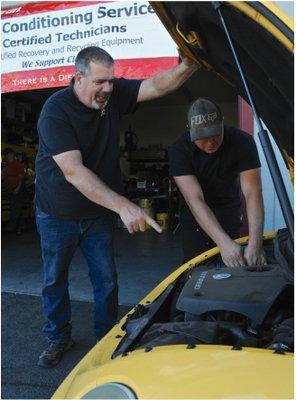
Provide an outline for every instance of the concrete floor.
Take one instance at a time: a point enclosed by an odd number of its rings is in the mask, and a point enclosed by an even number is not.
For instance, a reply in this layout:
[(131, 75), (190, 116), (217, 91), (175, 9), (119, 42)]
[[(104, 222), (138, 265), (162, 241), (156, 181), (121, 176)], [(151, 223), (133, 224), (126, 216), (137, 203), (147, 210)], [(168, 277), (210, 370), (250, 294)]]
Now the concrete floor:
[[(2, 312), (1, 327), (1, 399), (50, 399), (57, 388), (73, 368), (91, 348), (95, 345), (96, 341), (92, 329), (92, 303), (85, 301), (71, 301), (72, 311), (73, 338), (75, 342), (75, 346), (63, 356), (62, 360), (55, 368), (45, 369), (37, 366), (38, 357), (43, 349), (45, 344), (41, 328), (45, 322), (42, 312), (40, 297), (22, 294), (2, 293), (1, 300), (1, 308)], [(128, 312), (129, 307), (119, 306), (119, 319)]]
[[(152, 230), (131, 235), (124, 229), (117, 228), (115, 232), (115, 255), (118, 272), (119, 288), (119, 304), (124, 305), (133, 305), (137, 303), (166, 276), (179, 266), (182, 260), (182, 253), (179, 234), (166, 231), (160, 234)], [(40, 296), (42, 283), (42, 264), (39, 245), (39, 237), (35, 230), (17, 235), (2, 235), (2, 292), (27, 294)], [(70, 270), (69, 279), (71, 300), (92, 301), (92, 290), (88, 276), (88, 269), (83, 257), (78, 249), (74, 257)]]
[[(88, 277), (88, 268), (79, 250), (75, 256), (71, 265), (69, 278), (72, 309), (73, 339), (77, 342), (72, 352), (67, 353), (59, 365), (52, 369), (45, 370), (37, 366), (37, 359), (44, 345), (41, 328), (45, 321), (42, 313), (40, 296), (42, 284), (42, 264), (39, 245), (39, 237), (35, 230), (23, 232), (20, 236), (2, 234), (2, 356), (2, 387), (1, 398), (8, 399), (43, 399), (50, 398), (59, 385), (76, 364), (91, 348), (96, 343), (92, 330), (92, 290)], [(115, 251), (119, 282), (119, 291), (120, 315), (124, 316), (130, 307), (138, 302), (165, 277), (178, 267), (182, 259), (179, 236), (166, 231), (160, 235), (152, 230), (134, 235), (130, 235), (125, 229), (117, 229), (115, 233)]]

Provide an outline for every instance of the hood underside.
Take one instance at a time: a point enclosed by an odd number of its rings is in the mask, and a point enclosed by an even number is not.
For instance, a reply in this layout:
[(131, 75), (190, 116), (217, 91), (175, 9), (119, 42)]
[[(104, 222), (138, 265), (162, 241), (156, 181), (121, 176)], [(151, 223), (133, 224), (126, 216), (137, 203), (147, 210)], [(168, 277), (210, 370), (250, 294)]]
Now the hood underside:
[[(293, 116), (293, 31), (291, 21), (283, 14), (268, 2), (222, 2), (222, 10), (243, 69), (256, 105), (258, 113), (273, 136), (278, 146), (287, 153), (289, 157), (293, 158), (293, 129), (294, 125)], [(188, 55), (192, 57), (206, 68), (212, 70), (236, 88), (238, 94), (248, 101), (245, 90), (217, 12), (214, 7), (212, 2), (152, 2), (153, 8), (179, 47)]]

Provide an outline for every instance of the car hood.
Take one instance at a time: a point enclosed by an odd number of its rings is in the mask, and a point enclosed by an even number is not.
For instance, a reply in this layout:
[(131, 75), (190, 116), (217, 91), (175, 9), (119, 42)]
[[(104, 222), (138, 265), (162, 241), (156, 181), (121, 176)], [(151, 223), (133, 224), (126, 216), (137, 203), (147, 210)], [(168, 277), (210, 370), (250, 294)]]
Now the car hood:
[[(222, 2), (224, 17), (227, 23), (253, 96), (259, 115), (273, 136), (278, 146), (283, 152), (288, 162), (292, 164), (294, 146), (293, 141), (293, 49), (293, 22), (282, 12), (270, 2), (227, 2)], [(188, 55), (204, 67), (219, 75), (237, 89), (238, 94), (248, 101), (245, 91), (217, 12), (211, 2), (188, 2), (151, 2), (154, 9), (160, 19), (179, 47)]]
[[(130, 336), (127, 330), (127, 324), (131, 317), (136, 311), (136, 306), (114, 326), (109, 332), (75, 367), (53, 395), (52, 399), (82, 398), (88, 392), (96, 387), (112, 382), (128, 386), (140, 399), (151, 398), (188, 398), (224, 398), (293, 398), (293, 353), (269, 349), (209, 344), (185, 345), (186, 344), (157, 346), (141, 348), (119, 352), (117, 356), (113, 357), (115, 353)], [(139, 306), (152, 305), (161, 297), (168, 287), (181, 278), (193, 265), (197, 265), (219, 254), (219, 249), (216, 247), (204, 253), (200, 254), (174, 271), (140, 302)], [(269, 241), (275, 238), (275, 233), (264, 234), (264, 239)], [(238, 243), (245, 245), (247, 238), (239, 238)]]
[(196, 393), (201, 398), (293, 398), (293, 356), (290, 352), (283, 355), (276, 354), (271, 350), (245, 348), (237, 351), (229, 346), (216, 346), (202, 345), (191, 348), (183, 345), (155, 347), (151, 351), (143, 350), (138, 350), (115, 359), (99, 367), (81, 371), (71, 382), (71, 386), (68, 391), (57, 391), (53, 398), (82, 398), (90, 390), (106, 383), (115, 382), (127, 386), (141, 399), (165, 399), (196, 398)]

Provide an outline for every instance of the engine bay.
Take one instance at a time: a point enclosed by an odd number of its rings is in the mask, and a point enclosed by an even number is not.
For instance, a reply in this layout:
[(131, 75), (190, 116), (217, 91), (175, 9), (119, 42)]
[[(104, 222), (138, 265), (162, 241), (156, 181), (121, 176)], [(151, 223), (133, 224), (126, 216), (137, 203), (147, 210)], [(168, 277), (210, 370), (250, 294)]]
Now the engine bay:
[(201, 344), (216, 344), (229, 345), (236, 349), (245, 347), (268, 348), (280, 353), (294, 352), (293, 284), (291, 270), (291, 265), (282, 264), (282, 259), (287, 259), (287, 255), (283, 253), (283, 238), (283, 234), (279, 233), (276, 239), (264, 242), (264, 247), (267, 257), (267, 265), (260, 265), (252, 267), (225, 267), (219, 254), (205, 263), (193, 266), (183, 274), (173, 283), (153, 302), (147, 305), (138, 305), (128, 319), (124, 327), (127, 333), (114, 353), (114, 357), (125, 352), (140, 348), (150, 349), (156, 346), (183, 344), (190, 346)]
[(272, 264), (258, 268), (249, 267), (245, 268), (237, 267), (218, 267), (214, 264), (194, 268), (180, 294), (176, 305), (177, 309), (185, 313), (185, 321), (200, 320), (207, 318), (207, 315), (217, 315), (221, 312), (226, 312), (249, 319), (251, 325), (255, 329), (262, 324), (269, 310), (274, 303), (288, 288), (289, 284), (282, 275), (280, 266), (276, 264)]

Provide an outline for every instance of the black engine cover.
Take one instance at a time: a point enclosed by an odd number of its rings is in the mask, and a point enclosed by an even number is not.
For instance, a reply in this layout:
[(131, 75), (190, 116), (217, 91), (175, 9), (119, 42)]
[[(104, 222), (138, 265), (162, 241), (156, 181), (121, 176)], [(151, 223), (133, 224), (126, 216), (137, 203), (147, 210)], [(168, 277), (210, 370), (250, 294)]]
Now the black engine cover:
[(253, 326), (261, 325), (270, 308), (278, 297), (289, 284), (285, 278), (279, 264), (265, 266), (262, 271), (256, 269), (237, 267), (227, 267), (218, 269), (214, 266), (199, 266), (194, 269), (190, 277), (184, 286), (176, 305), (178, 310), (200, 317), (206, 313), (217, 311), (229, 311), (240, 314), (250, 319)]

